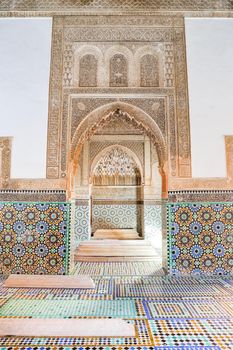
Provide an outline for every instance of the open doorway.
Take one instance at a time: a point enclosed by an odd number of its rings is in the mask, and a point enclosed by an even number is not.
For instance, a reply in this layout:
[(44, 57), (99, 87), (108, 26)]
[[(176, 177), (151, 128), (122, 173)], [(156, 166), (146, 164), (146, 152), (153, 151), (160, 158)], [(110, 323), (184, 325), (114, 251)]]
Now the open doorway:
[(141, 124), (127, 114), (117, 109), (101, 120), (95, 127), (90, 127), (91, 119), (87, 124), (87, 131), (80, 144), (79, 151), (74, 156), (75, 168), (73, 180), (73, 191), (72, 195), (75, 200), (75, 237), (77, 245), (82, 241), (102, 239), (102, 240), (111, 239), (139, 240), (150, 243), (156, 252), (156, 256), (162, 258), (162, 246), (164, 239), (164, 231), (162, 225), (163, 208), (162, 199), (162, 190), (164, 186), (162, 179), (163, 170), (161, 164), (161, 148), (156, 147), (160, 140)]
[[(119, 239), (123, 240), (142, 239), (142, 212), (141, 208), (143, 179), (143, 169), (137, 155), (131, 150), (128, 140), (122, 141), (119, 135), (112, 135), (112, 145), (104, 148), (94, 159), (91, 168), (91, 226), (92, 236), (96, 239)], [(102, 134), (102, 143), (105, 137)], [(113, 141), (121, 143), (117, 144)]]

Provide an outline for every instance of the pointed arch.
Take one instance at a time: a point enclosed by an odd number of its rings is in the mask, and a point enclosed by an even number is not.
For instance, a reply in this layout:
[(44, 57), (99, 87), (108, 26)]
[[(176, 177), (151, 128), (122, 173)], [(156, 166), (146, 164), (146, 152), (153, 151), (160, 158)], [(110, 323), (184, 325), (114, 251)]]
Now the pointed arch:
[[(109, 104), (104, 105), (96, 109), (87, 115), (77, 128), (72, 139), (70, 151), (69, 172), (69, 178), (71, 182), (76, 173), (77, 167), (77, 161), (83, 145), (89, 139), (101, 128), (114, 118), (122, 118), (130, 122), (134, 127), (143, 131), (151, 140), (157, 151), (159, 163), (159, 170), (162, 177), (162, 191), (165, 197), (167, 196), (167, 153), (165, 140), (161, 131), (157, 124), (146, 112), (135, 106), (121, 101), (117, 101)], [(70, 183), (68, 188), (72, 189), (72, 184)]]
[[(89, 45), (82, 45), (82, 46), (75, 50), (74, 53), (74, 82), (75, 86), (79, 86), (80, 80), (80, 74), (82, 74), (80, 71), (80, 63), (82, 63), (84, 57), (91, 59), (93, 64), (95, 65), (91, 67), (92, 72), (96, 77), (97, 82), (97, 86), (103, 86), (104, 84), (102, 80), (103, 74), (103, 66), (104, 68), (103, 59), (103, 55), (100, 49), (95, 46)], [(90, 62), (87, 63), (90, 64)]]

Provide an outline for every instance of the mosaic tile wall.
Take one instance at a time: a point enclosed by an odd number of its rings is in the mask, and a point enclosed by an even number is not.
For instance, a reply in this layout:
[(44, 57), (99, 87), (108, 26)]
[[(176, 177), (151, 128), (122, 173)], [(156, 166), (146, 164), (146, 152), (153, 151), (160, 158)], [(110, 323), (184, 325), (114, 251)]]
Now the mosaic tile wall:
[(93, 232), (99, 229), (114, 229), (118, 228), (120, 229), (137, 228), (137, 232), (141, 232), (141, 228), (140, 217), (141, 205), (133, 204), (109, 204), (105, 205), (95, 204), (92, 211), (92, 230)]
[(162, 232), (162, 209), (161, 205), (145, 205), (144, 208), (144, 235), (145, 239), (151, 241), (152, 243), (160, 241), (162, 244), (162, 236), (161, 238)]
[(87, 205), (76, 205), (75, 210), (75, 225), (74, 229), (75, 237), (75, 245), (78, 246), (79, 242), (87, 240), (90, 238), (89, 227), (89, 219), (90, 221), (89, 214), (89, 206)]
[[(142, 204), (103, 204), (94, 204), (92, 212), (92, 232), (94, 232), (98, 229), (131, 228), (136, 228), (140, 234), (142, 231), (142, 226), (141, 219), (143, 222), (144, 230), (146, 239), (152, 242), (161, 240), (162, 219), (161, 218), (161, 205), (147, 205), (143, 206)], [(89, 226), (89, 206), (78, 204), (75, 209), (75, 244), (78, 245), (80, 241), (84, 241), (90, 239)]]
[(34, 274), (64, 274), (68, 272), (69, 256), (69, 234), (70, 208), (68, 203), (61, 202), (59, 203), (50, 203), (42, 202), (38, 203), (20, 202), (2, 202), (0, 205), (0, 273), (5, 274), (13, 273)]
[(169, 262), (170, 272), (174, 274), (216, 274), (221, 275), (233, 273), (233, 203), (211, 202), (208, 203), (199, 202), (195, 203), (179, 203), (167, 205), (168, 215), (168, 236)]

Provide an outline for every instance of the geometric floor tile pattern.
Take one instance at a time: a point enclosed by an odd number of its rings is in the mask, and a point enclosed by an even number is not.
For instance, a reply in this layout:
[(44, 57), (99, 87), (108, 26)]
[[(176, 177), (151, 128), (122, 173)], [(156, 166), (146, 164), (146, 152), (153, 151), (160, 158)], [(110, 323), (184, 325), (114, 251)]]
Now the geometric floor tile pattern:
[(112, 275), (114, 276), (121, 275), (125, 276), (126, 275), (132, 276), (137, 275), (164, 275), (164, 271), (160, 268), (161, 262), (152, 261), (142, 262), (138, 262), (124, 262), (126, 263), (118, 262), (110, 262), (107, 264), (104, 262), (90, 264), (89, 262), (77, 262), (76, 264), (75, 273), (80, 275), (87, 274), (93, 276), (108, 275), (106, 276)]
[(214, 296), (222, 294), (224, 290), (221, 286), (215, 285), (182, 285), (169, 285), (159, 286), (151, 284), (151, 285), (136, 285), (126, 284), (128, 285), (116, 284), (116, 296), (120, 298), (135, 298), (168, 297), (178, 297), (181, 295), (186, 297), (204, 295)]
[(215, 319), (217, 314), (219, 319), (228, 317), (230, 318), (233, 313), (227, 307), (227, 302), (225, 307), (218, 302), (214, 300), (209, 301), (207, 300), (197, 300), (179, 301), (169, 300), (163, 301), (151, 300), (143, 301), (143, 305), (148, 319), (160, 318), (164, 318), (168, 319), (173, 318), (186, 318), (199, 319), (204, 318)]
[(5, 288), (1, 285), (6, 277), (0, 277), (0, 327), (2, 317), (65, 318), (122, 318), (136, 326), (136, 337), (42, 337), (0, 337), (0, 350), (15, 350), (19, 349), (30, 350), (154, 350), (233, 350), (233, 277), (222, 276), (194, 277), (179, 277), (164, 275), (163, 271), (152, 261), (144, 262), (119, 262), (99, 263), (89, 262), (77, 263), (74, 274), (89, 274), (95, 283), (95, 289), (57, 289)]
[(231, 321), (227, 319), (219, 321), (220, 320), (198, 320), (200, 321), (189, 319), (175, 319), (171, 320), (150, 320), (149, 325), (155, 340), (156, 345), (161, 345), (165, 344), (175, 346), (183, 344), (188, 345), (203, 345), (207, 346), (210, 345), (214, 345), (229, 349), (233, 346), (233, 320)]

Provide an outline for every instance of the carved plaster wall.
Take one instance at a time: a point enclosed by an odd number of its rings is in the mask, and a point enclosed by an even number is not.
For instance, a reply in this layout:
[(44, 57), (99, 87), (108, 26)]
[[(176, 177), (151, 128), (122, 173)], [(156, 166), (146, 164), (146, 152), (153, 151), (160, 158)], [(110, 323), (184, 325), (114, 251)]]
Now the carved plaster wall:
[[(58, 17), (54, 16), (54, 20), (50, 94), (50, 110), (48, 136), (47, 178), (66, 178), (69, 160), (72, 156), (70, 152), (76, 131), (82, 124), (86, 117), (99, 108), (120, 101), (141, 110), (156, 122), (165, 140), (167, 149), (168, 175), (172, 177), (191, 177), (189, 126), (187, 95), (186, 58), (185, 53), (184, 24), (182, 18), (156, 17), (152, 19), (145, 16), (140, 18), (140, 29), (137, 18), (133, 21), (130, 16), (124, 17), (124, 25), (119, 26), (122, 21), (118, 16), (111, 16), (111, 24), (108, 16), (99, 17), (95, 16), (70, 16)], [(153, 65), (152, 78), (149, 73), (151, 63)], [(92, 126), (89, 119), (87, 129)], [(144, 118), (145, 125), (149, 122)]]
[[(121, 44), (92, 42), (70, 44), (66, 45), (64, 80), (65, 86), (71, 86), (90, 87), (94, 86), (103, 87), (122, 87), (133, 86), (152, 87), (164, 86), (164, 77), (166, 69), (164, 62), (164, 54), (165, 46), (160, 43), (154, 43), (151, 45), (144, 45), (133, 42), (125, 42)], [(86, 84), (80, 84), (80, 76), (83, 77), (83, 71), (86, 71)], [(74, 64), (68, 64), (71, 60), (71, 56), (67, 54), (72, 46), (73, 50), (73, 58)], [(70, 78), (68, 82), (67, 78), (67, 73)], [(92, 81), (96, 81), (95, 85)], [(86, 59), (86, 66), (84, 65)]]
[(4, 11), (3, 15), (9, 11), (17, 14), (17, 12), (22, 15), (27, 15), (27, 11), (34, 16), (38, 15), (51, 16), (55, 14), (53, 13), (67, 14), (67, 12), (73, 13), (93, 10), (98, 11), (115, 11), (126, 12), (130, 10), (139, 11), (141, 10), (143, 14), (147, 11), (149, 13), (159, 11), (175, 15), (178, 13), (178, 15), (189, 13), (194, 16), (196, 13), (201, 14), (203, 13), (207, 15), (214, 11), (218, 14), (227, 11), (231, 13), (232, 9), (232, 2), (229, 0), (214, 1), (216, 0), (193, 1), (185, 0), (157, 0), (143, 1), (127, 0), (123, 1), (100, 0), (96, 0), (85, 2), (81, 0), (71, 1), (64, 3), (58, 0), (30, 0), (26, 1), (18, 0), (2, 0), (0, 4), (0, 11)]
[(10, 178), (11, 164), (11, 154), (12, 138), (10, 137), (0, 137), (0, 188), (4, 188), (8, 187), (9, 182)]

